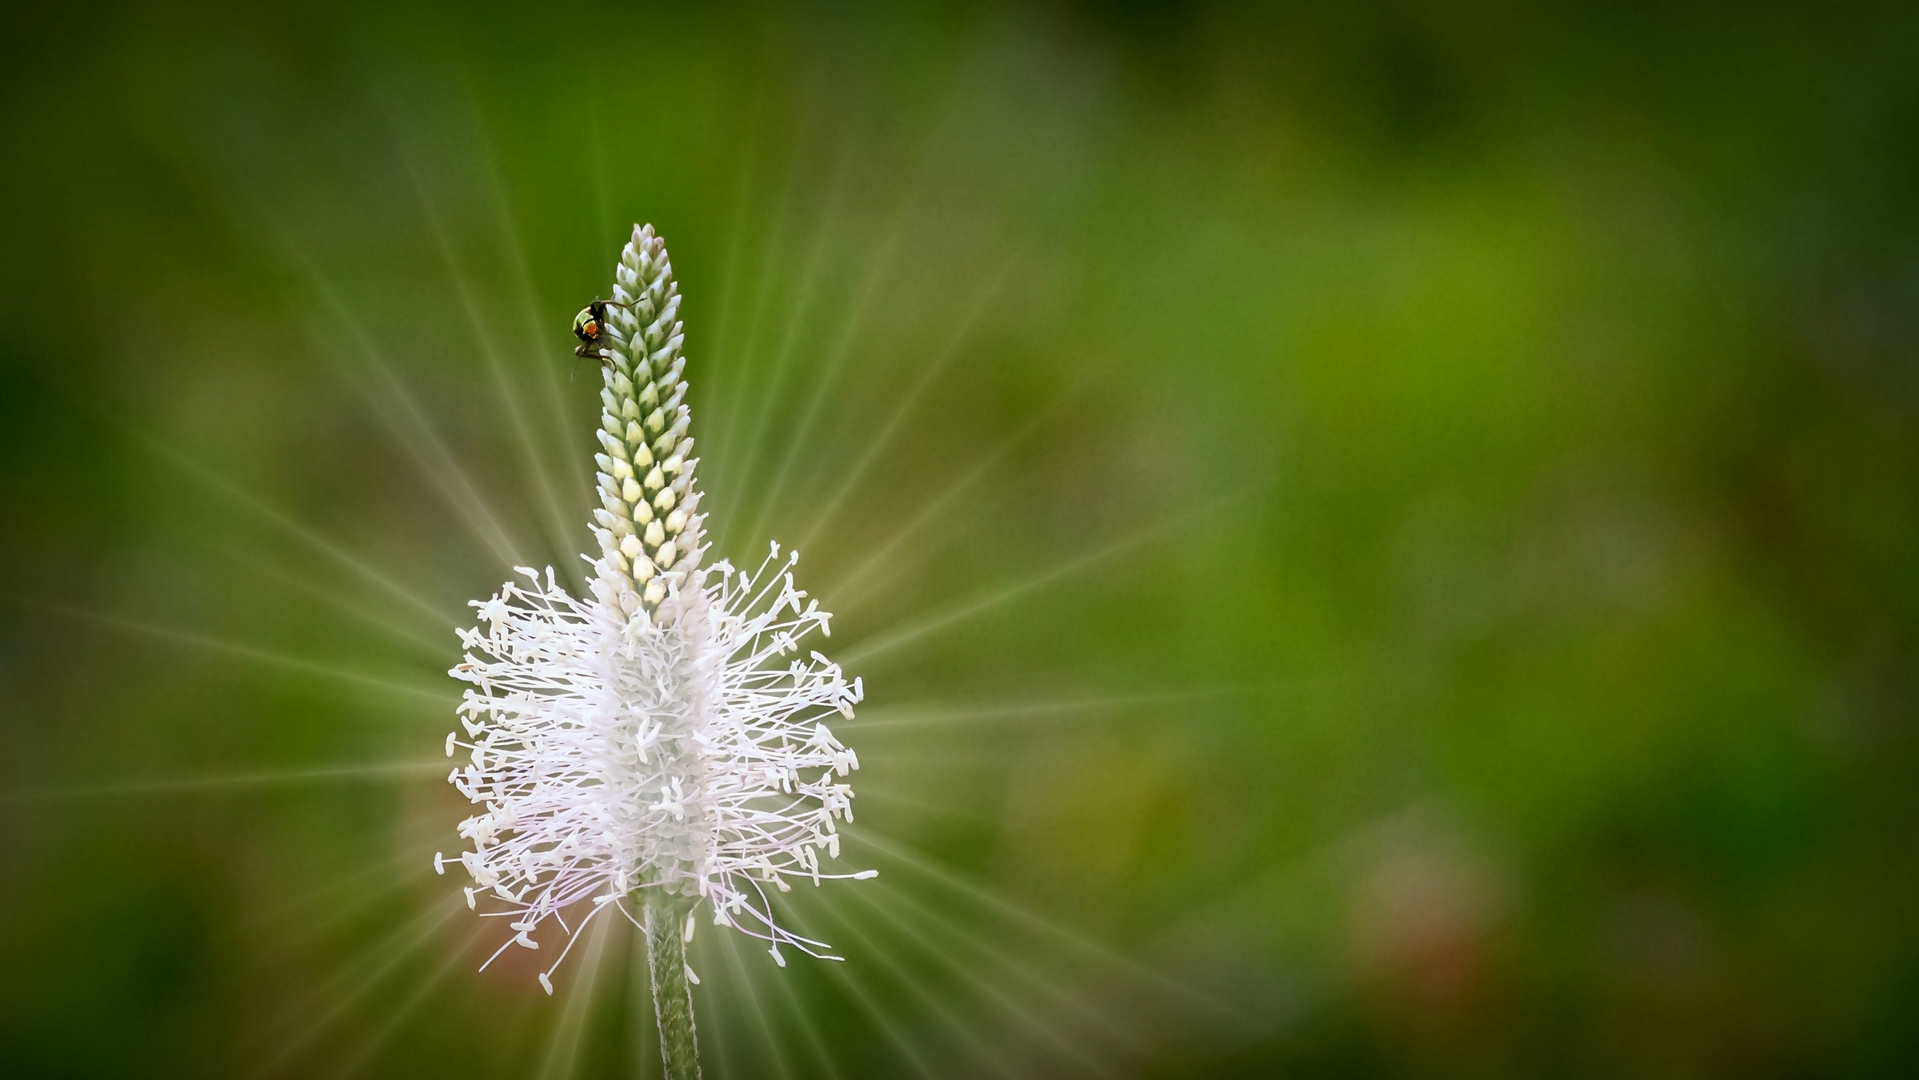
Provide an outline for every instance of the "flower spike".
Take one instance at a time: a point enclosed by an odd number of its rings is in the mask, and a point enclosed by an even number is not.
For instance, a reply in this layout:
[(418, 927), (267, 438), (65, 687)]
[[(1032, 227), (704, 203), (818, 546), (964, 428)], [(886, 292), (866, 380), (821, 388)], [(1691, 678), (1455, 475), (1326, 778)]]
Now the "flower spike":
[[(539, 948), (532, 933), (553, 919), (569, 939), (538, 982), (551, 993), (551, 976), (582, 927), (607, 909), (619, 909), (647, 930), (663, 1044), (673, 1070), (668, 1025), (681, 1025), (691, 1054), (690, 970), (683, 960), (694, 908), (705, 905), (715, 923), (763, 940), (782, 966), (781, 946), (826, 958), (827, 946), (779, 926), (765, 890), (787, 891), (793, 882), (873, 874), (822, 872), (821, 858), (839, 855), (838, 823), (853, 817), (847, 776), (859, 760), (826, 726), (862, 700), (863, 685), (805, 642), (831, 618), (797, 588), (779, 545), (750, 573), (723, 561), (710, 564), (687, 405), (680, 297), (663, 241), (644, 225), (623, 249), (600, 335), (603, 356), (597, 487), (590, 596), (572, 597), (551, 572), (524, 568), (488, 600), (474, 602), (476, 625), (458, 631), (465, 657), (449, 674), (468, 684), (445, 749), (469, 759), (448, 780), (481, 809), (458, 828), (472, 847), (452, 860), (436, 854), (436, 870), (455, 862), (473, 878), (465, 899), (485, 915), (507, 917), (515, 934), (500, 947)], [(571, 927), (562, 912), (587, 900), (591, 905)]]

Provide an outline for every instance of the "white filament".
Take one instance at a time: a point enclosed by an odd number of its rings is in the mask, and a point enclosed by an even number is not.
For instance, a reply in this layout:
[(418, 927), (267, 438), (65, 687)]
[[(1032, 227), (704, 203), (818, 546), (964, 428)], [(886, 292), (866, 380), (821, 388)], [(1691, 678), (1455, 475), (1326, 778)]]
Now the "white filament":
[[(667, 594), (656, 612), (622, 613), (616, 595), (597, 587), (593, 599), (576, 599), (547, 574), (519, 567), (528, 584), (509, 583), (478, 608), (479, 625), (459, 631), (466, 656), (450, 674), (468, 683), (452, 742), (471, 756), (448, 780), (482, 809), (459, 827), (473, 847), (459, 856), (490, 916), (507, 916), (516, 935), (503, 946), (538, 947), (528, 933), (552, 918), (576, 941), (578, 928), (609, 906), (624, 911), (635, 888), (666, 888), (710, 902), (715, 922), (769, 942), (777, 960), (782, 943), (822, 957), (826, 946), (778, 927), (764, 888), (787, 891), (791, 881), (872, 875), (822, 873), (821, 856), (838, 856), (837, 821), (852, 819), (851, 788), (842, 781), (859, 763), (824, 721), (850, 712), (863, 695), (862, 683), (801, 643), (815, 629), (827, 634), (829, 616), (793, 584), (794, 553), (781, 560), (778, 545), (751, 575), (726, 564), (662, 573)], [(563, 911), (586, 899), (594, 902), (577, 926), (568, 926)]]

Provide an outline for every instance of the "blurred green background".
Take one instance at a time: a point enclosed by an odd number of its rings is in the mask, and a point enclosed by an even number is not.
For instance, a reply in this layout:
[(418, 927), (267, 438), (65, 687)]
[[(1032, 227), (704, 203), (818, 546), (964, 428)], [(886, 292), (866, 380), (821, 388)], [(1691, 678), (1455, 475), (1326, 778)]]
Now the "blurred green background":
[(832, 653), (867, 681), (868, 705), (840, 731), (863, 760), (847, 862), (881, 878), (795, 893), (787, 911), (848, 960), (786, 967), (718, 932), (693, 942), (708, 1076), (1919, 1076), (1919, 11), (1908, 5), (1122, 5), (757, 8), (705, 14), (577, 5), (108, 5), (11, 11), (0, 41), (0, 799), (0, 1070), (11, 1076), (647, 1076), (658, 1072), (631, 934), (612, 926), (574, 954), (547, 998), (524, 961), (474, 971), (498, 939), (430, 868), (466, 809), (443, 781), (457, 623), (521, 561), (580, 577), (597, 380), (566, 332), (636, 220), (657, 225), (680, 273), (706, 504), (724, 555), (798, 543), (803, 583), (837, 613)]

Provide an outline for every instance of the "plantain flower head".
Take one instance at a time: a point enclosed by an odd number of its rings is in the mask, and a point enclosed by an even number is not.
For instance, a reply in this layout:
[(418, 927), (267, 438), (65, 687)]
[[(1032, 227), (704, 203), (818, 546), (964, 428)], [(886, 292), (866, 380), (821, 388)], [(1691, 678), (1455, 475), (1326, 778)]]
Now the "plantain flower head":
[[(463, 889), (468, 906), (508, 920), (513, 933), (494, 956), (514, 945), (537, 949), (533, 932), (552, 919), (575, 941), (582, 926), (610, 907), (624, 912), (642, 890), (659, 890), (706, 906), (716, 923), (762, 939), (781, 965), (783, 944), (820, 957), (827, 947), (778, 926), (768, 896), (798, 880), (873, 876), (873, 872), (824, 873), (821, 860), (838, 858), (838, 822), (853, 820), (849, 776), (859, 759), (831, 733), (827, 720), (850, 717), (864, 687), (808, 644), (814, 632), (828, 637), (830, 615), (794, 583), (797, 554), (778, 545), (750, 572), (721, 561), (709, 565), (689, 428), (678, 292), (663, 242), (645, 225), (624, 248), (599, 333), (603, 365), (597, 484), (590, 596), (574, 597), (547, 571), (526, 568), (477, 608), (477, 625), (459, 631), (465, 657), (450, 674), (468, 684), (445, 751), (469, 755), (448, 781), (480, 808), (458, 830), (471, 847), (456, 858), (473, 882)], [(549, 992), (564, 950), (538, 979)], [(442, 874), (453, 861), (439, 854), (434, 865)]]

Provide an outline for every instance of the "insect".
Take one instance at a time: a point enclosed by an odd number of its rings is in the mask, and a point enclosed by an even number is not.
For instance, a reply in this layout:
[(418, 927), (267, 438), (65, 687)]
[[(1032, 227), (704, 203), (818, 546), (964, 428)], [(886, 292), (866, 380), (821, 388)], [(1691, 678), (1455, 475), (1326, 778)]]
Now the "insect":
[(615, 301), (604, 301), (596, 299), (579, 312), (574, 321), (573, 331), (581, 343), (575, 350), (576, 356), (604, 360), (608, 358), (604, 350), (599, 348), (606, 319), (606, 308), (611, 307), (629, 308), (631, 306)]

